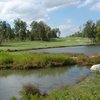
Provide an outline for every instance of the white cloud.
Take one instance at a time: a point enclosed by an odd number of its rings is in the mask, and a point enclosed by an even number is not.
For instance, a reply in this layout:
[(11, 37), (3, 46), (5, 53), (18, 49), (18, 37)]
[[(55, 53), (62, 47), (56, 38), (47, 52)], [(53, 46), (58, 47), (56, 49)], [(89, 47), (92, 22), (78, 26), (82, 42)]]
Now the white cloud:
[(78, 31), (79, 31), (79, 26), (76, 25), (72, 23), (72, 21), (68, 19), (64, 24), (58, 26), (58, 28), (60, 28), (61, 33), (61, 37), (64, 37), (72, 34)]
[(72, 5), (76, 5), (79, 4), (80, 0), (52, 0), (54, 1), (49, 0), (45, 0), (45, 2), (44, 3), (47, 9), (47, 11), (52, 11), (58, 9), (62, 7), (67, 7)]
[(91, 8), (92, 11), (100, 11), (100, 2), (98, 2), (94, 4)]
[(32, 21), (33, 19), (36, 20), (42, 18), (44, 18), (46, 13), (46, 11), (44, 7), (41, 7), (41, 5), (43, 4), (39, 3), (39, 0), (38, 1), (38, 3), (36, 0), (6, 0), (2, 2), (0, 0), (0, 8), (1, 12), (0, 10), (1, 14), (0, 12), (0, 18), (6, 20), (11, 21), (16, 18), (18, 17), (21, 18), (26, 21)]
[(46, 18), (48, 19), (49, 17), (47, 16), (49, 12), (47, 11), (50, 11), (58, 9), (58, 8), (72, 5), (76, 5), (80, 0), (52, 0), (54, 1), (48, 0), (42, 0), (44, 1), (40, 0), (2, 0), (2, 1), (0, 0), (0, 19), (9, 21), (9, 22), (18, 17), (23, 19), (24, 20), (29, 22), (33, 20), (44, 19), (46, 20)]
[(78, 8), (81, 8), (93, 3), (95, 0), (84, 0), (83, 4), (82, 1), (78, 6)]
[[(88, 5), (89, 4), (93, 3), (95, 1), (99, 1), (97, 0), (86, 0), (83, 2), (80, 0), (52, 0), (54, 1), (48, 0), (0, 0), (0, 19), (5, 20), (10, 22), (14, 20), (14, 19), (18, 17), (28, 22), (28, 23), (32, 21), (33, 20), (37, 20), (41, 19), (46, 20), (50, 19), (50, 17), (48, 15), (49, 12), (59, 9), (63, 7), (74, 6), (83, 7)], [(94, 5), (91, 9), (93, 10), (100, 9), (100, 3), (98, 3)]]

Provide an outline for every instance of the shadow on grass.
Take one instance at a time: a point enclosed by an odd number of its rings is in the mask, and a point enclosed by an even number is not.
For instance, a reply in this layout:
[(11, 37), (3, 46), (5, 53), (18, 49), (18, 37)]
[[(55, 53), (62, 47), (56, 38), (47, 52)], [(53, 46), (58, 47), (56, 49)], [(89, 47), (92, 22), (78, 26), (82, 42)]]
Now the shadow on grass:
[(0, 45), (0, 47), (12, 47), (12, 45)]
[(4, 44), (0, 45), (0, 47), (17, 47), (23, 45), (27, 45), (25, 44), (16, 44), (12, 45), (8, 44)]

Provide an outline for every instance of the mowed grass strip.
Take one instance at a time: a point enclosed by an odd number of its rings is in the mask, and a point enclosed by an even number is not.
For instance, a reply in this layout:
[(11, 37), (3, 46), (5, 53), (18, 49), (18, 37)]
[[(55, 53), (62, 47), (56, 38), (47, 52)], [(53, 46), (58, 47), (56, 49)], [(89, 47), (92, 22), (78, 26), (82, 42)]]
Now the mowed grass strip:
[(44, 48), (55, 47), (68, 46), (83, 45), (87, 45), (88, 43), (88, 39), (87, 38), (73, 37), (68, 37), (64, 38), (56, 38), (52, 39), (49, 41), (31, 41), (17, 42), (13, 41), (9, 42), (5, 42), (0, 46), (0, 50), (24, 50), (33, 49)]

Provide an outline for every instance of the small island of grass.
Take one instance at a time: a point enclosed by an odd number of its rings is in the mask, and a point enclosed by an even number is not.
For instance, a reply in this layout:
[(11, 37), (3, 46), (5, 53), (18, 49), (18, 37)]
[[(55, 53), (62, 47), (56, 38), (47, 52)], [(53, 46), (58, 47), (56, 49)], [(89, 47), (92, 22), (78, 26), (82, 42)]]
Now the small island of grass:
[(96, 56), (92, 57), (81, 54), (55, 54), (51, 53), (53, 54), (45, 53), (12, 53), (4, 51), (1, 51), (0, 54), (0, 69), (33, 69), (38, 68), (36, 69), (40, 68), (55, 67), (64, 66), (77, 64), (82, 65), (90, 65), (100, 63), (100, 56)]

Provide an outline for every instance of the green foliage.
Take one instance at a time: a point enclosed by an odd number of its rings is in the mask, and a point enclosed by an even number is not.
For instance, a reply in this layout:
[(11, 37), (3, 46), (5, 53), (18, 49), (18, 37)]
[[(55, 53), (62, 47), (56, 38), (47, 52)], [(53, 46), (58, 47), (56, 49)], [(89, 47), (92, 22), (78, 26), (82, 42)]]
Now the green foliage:
[(24, 88), (20, 91), (20, 95), (40, 95), (40, 92), (38, 88), (32, 84), (26, 84), (22, 87)]
[(22, 97), (22, 100), (42, 100), (42, 96), (39, 89), (35, 86), (32, 84), (25, 84), (22, 89), (19, 93)]
[(94, 23), (92, 20), (88, 20), (85, 24), (82, 31), (81, 29), (80, 31), (75, 33), (76, 34), (71, 35), (73, 36), (76, 37), (74, 36), (84, 37), (88, 37), (92, 42), (93, 43), (99, 43), (100, 45), (100, 20), (96, 20), (98, 21)]
[(26, 38), (26, 29), (27, 27), (26, 22), (25, 22), (18, 18), (18, 20), (17, 18), (14, 22), (14, 28), (15, 26), (14, 31), (14, 32), (16, 36), (19, 40), (25, 40)]
[(8, 65), (13, 63), (13, 58), (14, 56), (8, 52), (1, 51), (0, 54), (0, 65), (6, 64), (4, 65), (8, 64)]
[(5, 21), (0, 21), (0, 44), (3, 42), (7, 41), (11, 41), (13, 40), (18, 41), (33, 40), (31, 41), (36, 40), (40, 40), (47, 41), (51, 39), (49, 38), (56, 38), (60, 36), (60, 32), (59, 28), (55, 28), (53, 29), (42, 21), (39, 22), (33, 21), (30, 26), (31, 26), (31, 27), (30, 31), (27, 27), (27, 23), (19, 18), (18, 18), (14, 20), (14, 28), (11, 28), (10, 24)]
[(12, 100), (17, 100), (15, 96), (13, 96), (9, 99)]
[(3, 41), (6, 39), (11, 39), (11, 35), (12, 33), (11, 29), (10, 24), (9, 24), (5, 21), (0, 21), (0, 45), (2, 42)]
[(97, 37), (96, 35), (96, 40), (99, 44), (100, 42), (100, 25), (96, 27), (96, 33)]
[(31, 40), (42, 40), (46, 41), (51, 39), (49, 38), (57, 38), (57, 35), (58, 33), (60, 37), (60, 30), (58, 28), (52, 29), (51, 28), (51, 27), (47, 25), (42, 21), (38, 22), (34, 21), (31, 23), (31, 31), (30, 36)]
[(87, 37), (92, 40), (93, 38), (94, 40), (96, 36), (95, 29), (95, 25), (92, 20), (88, 20), (90, 21), (87, 21), (83, 30), (83, 32), (85, 35)]

